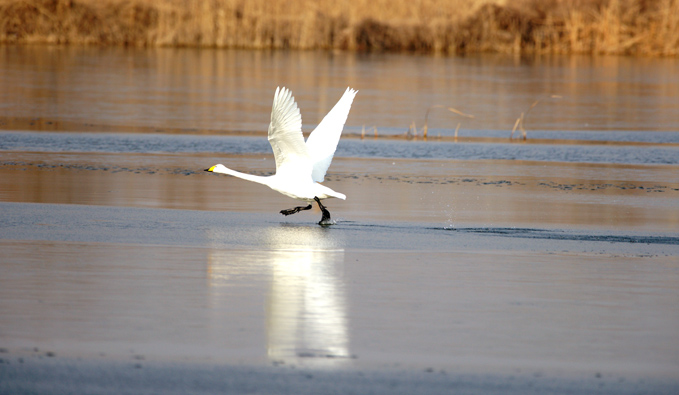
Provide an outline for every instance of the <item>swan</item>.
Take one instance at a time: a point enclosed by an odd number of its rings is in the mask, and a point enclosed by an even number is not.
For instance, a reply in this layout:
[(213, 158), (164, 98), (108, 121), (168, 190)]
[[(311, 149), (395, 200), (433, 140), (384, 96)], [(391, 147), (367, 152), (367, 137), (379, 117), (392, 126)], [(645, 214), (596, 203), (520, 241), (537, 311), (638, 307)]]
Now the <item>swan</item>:
[(286, 216), (300, 211), (312, 209), (312, 202), (316, 202), (322, 212), (322, 218), (319, 225), (332, 225), (330, 213), (320, 200), (331, 198), (347, 199), (345, 195), (335, 191), (321, 184), (330, 165), (355, 96), (358, 91), (348, 87), (338, 102), (311, 133), (305, 143), (301, 128), (302, 122), (300, 111), (290, 89), (277, 87), (274, 97), (270, 124), (268, 130), (268, 140), (273, 150), (276, 167), (275, 175), (268, 176), (260, 176), (239, 172), (228, 168), (221, 164), (217, 164), (204, 171), (225, 174), (265, 185), (278, 192), (291, 198), (308, 202), (308, 206), (300, 206), (279, 211)]

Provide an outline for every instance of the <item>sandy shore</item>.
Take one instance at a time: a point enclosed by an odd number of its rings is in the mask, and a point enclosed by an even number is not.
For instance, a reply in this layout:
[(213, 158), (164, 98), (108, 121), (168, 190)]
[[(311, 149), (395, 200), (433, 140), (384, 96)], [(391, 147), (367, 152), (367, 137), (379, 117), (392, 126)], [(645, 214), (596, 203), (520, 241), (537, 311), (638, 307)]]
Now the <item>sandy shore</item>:
[(201, 170), (219, 161), (262, 174), (272, 170), (273, 159), (260, 156), (146, 155), (4, 152), (0, 166), (0, 267), (0, 392), (187, 393), (372, 393), (676, 393), (679, 386), (679, 320), (677, 314), (679, 271), (679, 183), (675, 167), (567, 164), (508, 161), (407, 161), (337, 158), (325, 184), (348, 195), (348, 200), (327, 202), (337, 224), (326, 229), (315, 224), (321, 216), (317, 210), (283, 218), (278, 211), (296, 204), (266, 188)]

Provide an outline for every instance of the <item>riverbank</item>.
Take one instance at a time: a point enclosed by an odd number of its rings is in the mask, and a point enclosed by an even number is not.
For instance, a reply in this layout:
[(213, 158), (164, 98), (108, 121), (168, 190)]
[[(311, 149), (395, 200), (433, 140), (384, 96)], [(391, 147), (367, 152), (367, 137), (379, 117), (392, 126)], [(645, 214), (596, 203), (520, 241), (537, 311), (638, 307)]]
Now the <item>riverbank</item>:
[(649, 2), (640, 0), (545, 1), (459, 0), (442, 3), (434, 0), (393, 2), (355, 0), (338, 5), (332, 1), (310, 2), (300, 0), (288, 2), (212, 0), (198, 3), (173, 0), (96, 1), (88, 0), (38, 0), (34, 1), (2, 0), (0, 4), (0, 42), (142, 46), (181, 46), (260, 49), (328, 49), (358, 51), (378, 51), (453, 54), (480, 52), (514, 53), (605, 54), (645, 56), (679, 56), (679, 0)]

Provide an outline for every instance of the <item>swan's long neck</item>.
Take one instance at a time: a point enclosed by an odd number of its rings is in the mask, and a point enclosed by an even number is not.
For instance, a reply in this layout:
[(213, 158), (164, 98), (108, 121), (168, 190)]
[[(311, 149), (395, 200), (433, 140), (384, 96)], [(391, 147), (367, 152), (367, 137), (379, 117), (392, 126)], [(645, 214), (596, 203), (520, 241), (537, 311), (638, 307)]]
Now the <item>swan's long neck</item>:
[(218, 173), (226, 174), (243, 179), (265, 185), (270, 186), (270, 177), (266, 176), (260, 176), (239, 172), (222, 166), (214, 169), (213, 172)]

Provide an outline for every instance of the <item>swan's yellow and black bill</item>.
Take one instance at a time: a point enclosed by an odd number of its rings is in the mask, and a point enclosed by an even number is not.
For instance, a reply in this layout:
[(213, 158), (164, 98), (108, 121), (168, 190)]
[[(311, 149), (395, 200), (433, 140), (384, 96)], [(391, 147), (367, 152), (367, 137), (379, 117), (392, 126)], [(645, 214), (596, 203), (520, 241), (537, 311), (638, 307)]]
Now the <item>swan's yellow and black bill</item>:
[(208, 169), (205, 169), (205, 171), (212, 172), (215, 170), (213, 169), (217, 166), (213, 166)]

